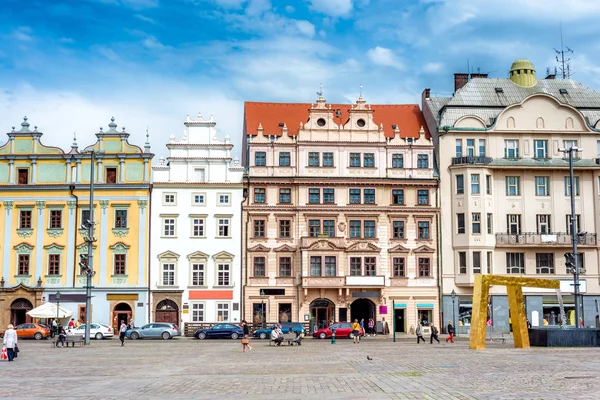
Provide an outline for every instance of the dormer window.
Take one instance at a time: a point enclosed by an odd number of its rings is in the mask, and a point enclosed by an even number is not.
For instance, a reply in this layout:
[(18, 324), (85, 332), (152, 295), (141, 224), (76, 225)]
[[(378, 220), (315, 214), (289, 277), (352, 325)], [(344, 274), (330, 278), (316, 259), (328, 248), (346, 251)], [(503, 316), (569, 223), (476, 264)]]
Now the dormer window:
[(18, 169), (18, 184), (28, 184), (29, 182), (29, 170), (27, 169)]

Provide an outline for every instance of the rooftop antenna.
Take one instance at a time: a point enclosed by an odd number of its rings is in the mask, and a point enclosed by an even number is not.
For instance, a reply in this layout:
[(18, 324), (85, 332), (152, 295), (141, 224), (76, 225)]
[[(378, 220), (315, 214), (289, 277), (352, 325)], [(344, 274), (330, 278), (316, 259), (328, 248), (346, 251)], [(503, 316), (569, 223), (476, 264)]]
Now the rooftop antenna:
[(564, 57), (570, 53), (572, 54), (573, 50), (568, 47), (565, 47), (563, 44), (562, 21), (560, 24), (561, 50), (554, 49), (556, 53), (556, 60), (559, 64), (560, 76), (564, 79), (570, 79), (571, 73), (570, 67), (570, 63), (571, 59)]

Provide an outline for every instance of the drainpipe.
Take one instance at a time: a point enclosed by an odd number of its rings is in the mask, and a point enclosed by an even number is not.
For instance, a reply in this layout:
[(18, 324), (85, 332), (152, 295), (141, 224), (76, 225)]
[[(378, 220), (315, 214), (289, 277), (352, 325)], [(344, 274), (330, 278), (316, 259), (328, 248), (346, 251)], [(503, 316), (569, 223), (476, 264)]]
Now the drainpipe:
[[(152, 195), (153, 185), (149, 183), (148, 204), (148, 253), (147, 251), (148, 257), (148, 285), (147, 289), (148, 317), (147, 321), (151, 322), (152, 305), (151, 298), (151, 264), (152, 260), (151, 253), (152, 234), (151, 236), (152, 220)], [(180, 314), (182, 311), (180, 309)]]
[[(441, 330), (444, 326), (443, 301), (443, 289), (442, 268), (441, 251), (440, 251), (442, 244), (442, 232), (440, 226), (440, 212), (438, 211), (436, 217), (437, 246), (436, 253), (437, 251), (437, 261), (436, 259), (438, 274), (438, 283), (439, 303), (440, 307), (439, 311), (440, 323)], [(437, 180), (436, 195), (436, 199), (437, 207), (440, 211), (440, 198), (439, 196), (440, 190), (439, 188), (440, 180), (439, 176)]]
[(75, 288), (77, 273), (78, 260), (77, 257), (77, 247), (78, 221), (78, 200), (79, 202), (78, 196), (74, 194), (75, 185), (70, 185), (69, 187), (70, 191), (70, 195), (75, 198), (75, 230), (73, 242), (73, 266), (74, 264), (73, 273), (73, 282), (72, 287)]
[(247, 212), (245, 221), (243, 220), (244, 212), (244, 203), (249, 199), (249, 188), (250, 182), (248, 173), (246, 175), (246, 185), (243, 184), (243, 197), (240, 203), (241, 220), (243, 221), (244, 227), (244, 235), (243, 240), (240, 241), (240, 255), (241, 259), (240, 268), (240, 281), (241, 285), (240, 290), (240, 298), (241, 320), (245, 320), (245, 294), (247, 282), (247, 274), (243, 274), (247, 264), (247, 252), (246, 252), (248, 241), (247, 237), (248, 235), (247, 229), (249, 221), (249, 217)]

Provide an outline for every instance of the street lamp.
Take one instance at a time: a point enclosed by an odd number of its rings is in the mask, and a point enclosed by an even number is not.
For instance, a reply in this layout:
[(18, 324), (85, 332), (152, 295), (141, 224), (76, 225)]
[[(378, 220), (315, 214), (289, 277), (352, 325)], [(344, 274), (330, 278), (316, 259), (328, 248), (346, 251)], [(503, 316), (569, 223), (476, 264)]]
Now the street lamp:
[(260, 291), (261, 303), (261, 307), (262, 319), (261, 317), (262, 326), (263, 330), (266, 326), (265, 323), (265, 313), (264, 302), (265, 294), (264, 290), (262, 290)]
[[(577, 251), (578, 234), (578, 230), (575, 207), (575, 196), (576, 192), (574, 176), (574, 167), (573, 165), (574, 153), (581, 152), (584, 150), (576, 147), (558, 149), (566, 155), (568, 152), (569, 170), (570, 195), (571, 211), (571, 223), (572, 253), (572, 263), (573, 265), (572, 270), (574, 281), (573, 285), (574, 287), (573, 291), (575, 303), (575, 328), (580, 328), (580, 323), (579, 285), (580, 287), (579, 278), (580, 271), (579, 260), (579, 255)], [(568, 259), (567, 255), (564, 256)]]
[(451, 293), (452, 302), (453, 306), (452, 313), (453, 313), (453, 317), (452, 322), (456, 333), (457, 331), (457, 330), (455, 318), (455, 303), (456, 293), (454, 289), (453, 289)]
[(59, 302), (61, 295), (60, 291), (57, 291), (57, 293), (55, 295), (57, 303), (57, 310), (56, 315), (57, 315), (56, 319), (57, 325), (57, 330), (56, 335), (58, 336), (60, 332), (59, 329), (59, 308), (60, 302)]

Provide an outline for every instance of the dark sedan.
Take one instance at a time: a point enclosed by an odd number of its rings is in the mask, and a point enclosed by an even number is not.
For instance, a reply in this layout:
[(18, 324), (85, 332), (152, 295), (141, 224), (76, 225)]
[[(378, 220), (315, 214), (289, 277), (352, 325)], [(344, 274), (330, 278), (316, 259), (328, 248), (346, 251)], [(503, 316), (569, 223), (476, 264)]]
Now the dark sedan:
[(239, 327), (235, 325), (231, 324), (218, 324), (208, 329), (200, 329), (195, 332), (194, 335), (196, 338), (201, 339), (213, 338), (218, 339), (230, 338), (235, 340), (244, 336), (243, 330)]

